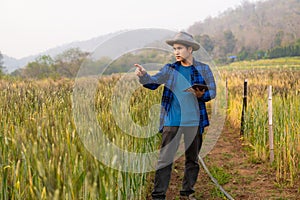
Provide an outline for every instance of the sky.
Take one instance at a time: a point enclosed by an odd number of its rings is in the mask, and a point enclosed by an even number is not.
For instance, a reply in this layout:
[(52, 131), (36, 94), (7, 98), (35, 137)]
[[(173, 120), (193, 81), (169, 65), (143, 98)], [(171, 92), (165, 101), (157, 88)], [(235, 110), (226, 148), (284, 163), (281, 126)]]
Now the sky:
[[(40, 53), (54, 47), (71, 42), (91, 39), (91, 38), (123, 30), (130, 30), (144, 28), (161, 28), (176, 31), (185, 30), (196, 22), (201, 21), (210, 16), (215, 17), (230, 8), (234, 8), (242, 4), (243, 0), (209, 0), (205, 1), (201, 0), (148, 0), (146, 1), (140, 0), (41, 0), (0, 0), (0, 49), (1, 53), (15, 58), (20, 58)], [(259, 0), (247, 0), (251, 3)]]

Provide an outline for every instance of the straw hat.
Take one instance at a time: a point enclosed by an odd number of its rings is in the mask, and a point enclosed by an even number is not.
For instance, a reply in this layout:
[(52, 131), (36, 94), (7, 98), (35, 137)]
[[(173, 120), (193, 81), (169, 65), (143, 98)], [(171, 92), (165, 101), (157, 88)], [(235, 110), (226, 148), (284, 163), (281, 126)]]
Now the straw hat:
[(189, 46), (191, 46), (193, 49), (193, 51), (197, 51), (200, 47), (200, 44), (198, 43), (194, 40), (192, 35), (188, 33), (182, 31), (180, 32), (173, 37), (175, 38), (168, 40), (166, 40), (166, 43), (172, 46), (177, 43), (178, 44), (183, 44)]

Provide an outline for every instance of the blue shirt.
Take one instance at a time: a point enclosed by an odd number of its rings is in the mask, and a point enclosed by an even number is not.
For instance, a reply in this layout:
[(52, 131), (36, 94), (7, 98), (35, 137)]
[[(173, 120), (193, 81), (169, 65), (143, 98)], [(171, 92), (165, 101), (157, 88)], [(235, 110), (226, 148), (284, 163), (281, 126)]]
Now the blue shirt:
[[(162, 84), (164, 84), (164, 88), (162, 96), (161, 104), (160, 121), (159, 131), (162, 132), (165, 120), (167, 115), (170, 110), (172, 99), (174, 98), (173, 89), (175, 85), (175, 81), (178, 75), (178, 69), (181, 64), (180, 62), (176, 62), (171, 64), (167, 64), (155, 75), (151, 76), (147, 73), (143, 76), (139, 78), (140, 83), (145, 87), (149, 89), (154, 90), (158, 88)], [(208, 86), (208, 90), (204, 94), (202, 97), (197, 99), (199, 107), (198, 107), (200, 115), (199, 124), (199, 128), (200, 132), (203, 132), (204, 128), (209, 125), (209, 121), (207, 112), (205, 102), (209, 101), (214, 98), (215, 98), (216, 94), (216, 86), (213, 74), (209, 66), (206, 64), (194, 60), (191, 69), (191, 84), (199, 83), (200, 84), (205, 84)]]
[(181, 65), (178, 70), (179, 73), (176, 80), (173, 91), (174, 97), (172, 101), (171, 100), (170, 110), (167, 114), (164, 124), (164, 126), (199, 126), (199, 111), (197, 99), (193, 93), (183, 91), (187, 88), (191, 86), (191, 66), (186, 67)]

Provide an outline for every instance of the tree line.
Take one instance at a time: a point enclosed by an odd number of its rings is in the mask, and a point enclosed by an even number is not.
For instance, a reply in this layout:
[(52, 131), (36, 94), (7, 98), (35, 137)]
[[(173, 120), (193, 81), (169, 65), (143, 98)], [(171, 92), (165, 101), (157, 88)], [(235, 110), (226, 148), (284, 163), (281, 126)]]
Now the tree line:
[[(215, 18), (208, 17), (203, 21), (197, 22), (188, 28), (188, 32), (192, 33), (196, 39), (212, 57), (215, 62), (221, 64), (238, 60), (247, 60), (267, 58), (274, 58), (290, 56), (300, 56), (300, 11), (300, 0), (275, 0), (259, 1), (255, 3), (251, 3), (245, 0), (242, 4), (234, 9), (230, 9)], [(29, 63), (24, 67), (13, 72), (12, 75), (26, 78), (65, 77), (75, 77), (79, 69), (84, 61), (87, 66), (85, 74), (95, 74), (99, 73), (108, 74), (123, 72), (127, 72), (134, 63), (145, 63), (150, 62), (165, 63), (170, 57), (159, 55), (162, 53), (153, 51), (134, 53), (129, 53), (116, 60), (112, 60), (109, 58), (102, 58), (96, 61), (88, 59), (90, 52), (84, 52), (77, 48), (66, 51), (53, 58), (47, 55), (40, 56), (34, 61)], [(0, 51), (0, 76), (4, 75), (3, 57)]]
[[(36, 79), (51, 78), (55, 79), (63, 77), (70, 78), (76, 78), (77, 76), (96, 75), (101, 75), (99, 74), (107, 75), (115, 73), (124, 73), (129, 72), (134, 69), (134, 63), (165, 63), (174, 58), (170, 55), (164, 55), (164, 53), (149, 49), (139, 50), (135, 52), (131, 52), (124, 55), (114, 60), (110, 58), (106, 57), (101, 57), (97, 59), (92, 59), (91, 53), (82, 51), (78, 48), (71, 48), (58, 55), (53, 58), (48, 55), (42, 55), (38, 57), (33, 61), (28, 63), (27, 65), (22, 68), (16, 70), (9, 75), (15, 77)], [(149, 71), (154, 69), (148, 68)], [(155, 64), (152, 66), (156, 66)], [(1, 56), (0, 59), (1, 62)]]
[[(153, 50), (145, 50), (141, 52), (136, 52), (128, 53), (115, 60), (107, 57), (103, 57), (96, 60), (89, 59), (90, 53), (82, 51), (78, 48), (72, 48), (58, 55), (54, 58), (48, 55), (44, 55), (37, 57), (34, 61), (30, 62), (23, 68), (21, 68), (11, 73), (10, 76), (35, 79), (49, 78), (49, 77), (54, 79), (63, 77), (72, 78), (78, 77), (78, 72), (80, 68), (84, 69), (80, 73), (81, 76), (88, 75), (97, 75), (102, 74), (107, 75), (115, 73), (126, 73), (131, 71), (135, 63), (165, 63), (174, 61), (173, 55), (165, 55), (160, 52)], [(272, 58), (285, 57), (300, 56), (300, 38), (295, 44), (280, 46), (265, 51), (261, 50), (250, 54), (247, 49), (243, 49), (234, 57), (227, 57), (223, 59), (219, 59), (220, 62), (231, 62), (235, 60), (261, 59)], [(227, 52), (231, 52), (235, 45), (235, 38), (229, 31), (226, 35), (224, 44), (227, 44), (222, 48), (225, 56)], [(213, 51), (214, 47), (213, 41), (207, 36), (196, 35), (195, 39), (201, 42), (204, 48), (209, 52)], [(0, 77), (4, 75), (4, 70), (1, 51), (0, 54)], [(148, 70), (156, 70), (158, 69), (148, 67)]]
[(188, 32), (198, 36), (199, 40), (204, 47), (212, 56), (216, 61), (225, 62), (229, 60), (234, 56), (241, 60), (248, 59), (271, 58), (285, 56), (290, 56), (299, 55), (299, 52), (297, 48), (297, 42), (300, 38), (300, 11), (300, 0), (266, 0), (253, 3), (245, 0), (239, 6), (229, 9), (216, 17), (208, 17), (202, 21), (199, 21), (195, 23), (188, 28)]
[(234, 51), (237, 45), (237, 40), (232, 31), (225, 31), (222, 39), (222, 43), (220, 46), (216, 46), (216, 42), (207, 35), (196, 35), (195, 38), (203, 47), (209, 54), (214, 54), (215, 48), (218, 48), (218, 57), (214, 57), (218, 63), (225, 63), (237, 60), (241, 61), (246, 60), (269, 59), (283, 57), (287, 57), (300, 56), (300, 37), (296, 42), (286, 45), (282, 45), (279, 42), (275, 47), (265, 50), (257, 49), (259, 50), (252, 50), (251, 47), (243, 47), (237, 52)]
[(89, 54), (88, 52), (84, 52), (77, 48), (72, 48), (58, 55), (54, 58), (48, 55), (42, 55), (38, 57), (33, 61), (28, 63), (27, 65), (22, 68), (18, 69), (11, 73), (12, 76), (17, 76), (23, 78), (45, 78), (52, 77), (50, 78), (69, 77), (67, 78), (75, 77), (79, 68), (81, 64)]
[(285, 46), (279, 46), (274, 48), (267, 51), (266, 52), (268, 58), (272, 58), (287, 57), (300, 56), (300, 39), (294, 44), (293, 44)]

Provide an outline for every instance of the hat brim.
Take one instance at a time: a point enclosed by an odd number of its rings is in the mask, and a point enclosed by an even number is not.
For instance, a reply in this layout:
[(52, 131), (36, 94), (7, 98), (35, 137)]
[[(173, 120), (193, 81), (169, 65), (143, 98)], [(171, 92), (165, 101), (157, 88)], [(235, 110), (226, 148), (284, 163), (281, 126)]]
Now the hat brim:
[(193, 50), (193, 51), (197, 51), (200, 47), (200, 46), (199, 44), (195, 42), (191, 42), (184, 40), (166, 40), (166, 43), (171, 46), (173, 46), (175, 44), (183, 44), (189, 46), (191, 46)]

